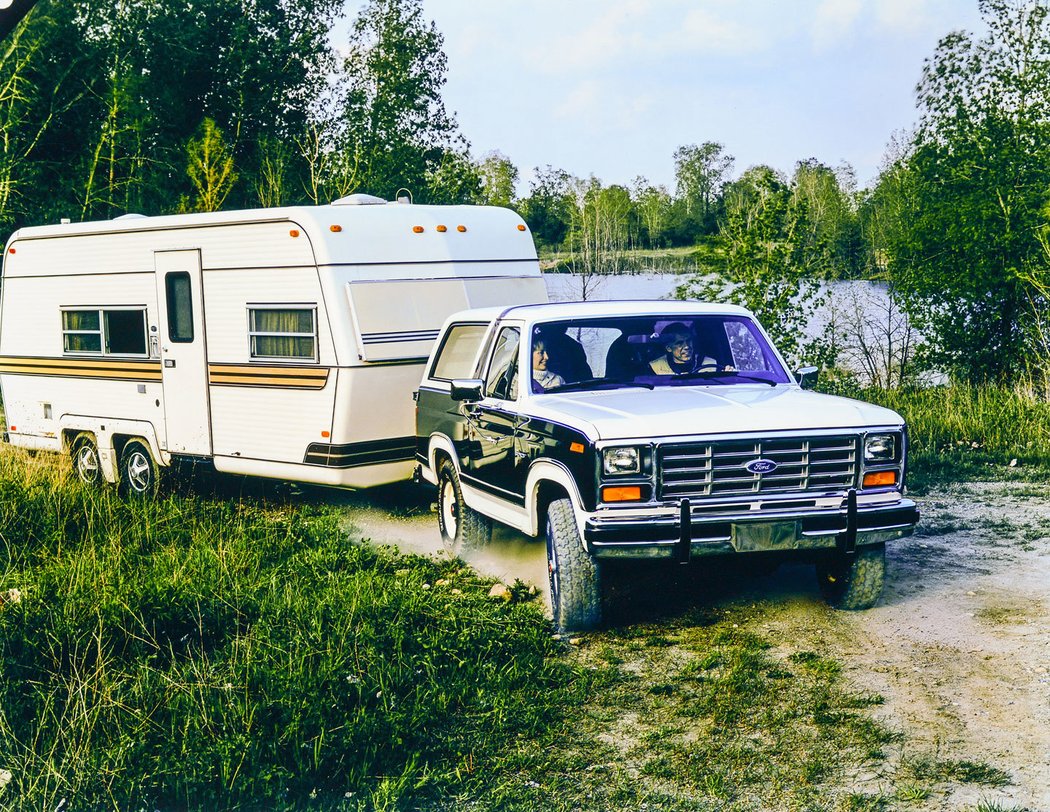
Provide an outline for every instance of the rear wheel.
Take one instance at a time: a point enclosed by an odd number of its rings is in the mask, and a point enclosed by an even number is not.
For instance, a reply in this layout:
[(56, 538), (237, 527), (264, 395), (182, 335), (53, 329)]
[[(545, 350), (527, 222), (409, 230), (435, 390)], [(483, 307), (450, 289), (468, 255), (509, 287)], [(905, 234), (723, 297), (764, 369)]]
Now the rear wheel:
[(546, 535), (551, 605), (555, 626), (561, 631), (581, 631), (595, 628), (601, 623), (601, 583), (599, 566), (583, 547), (571, 502), (567, 497), (551, 501), (547, 512)]
[(452, 462), (443, 458), (438, 467), (438, 519), (443, 545), (452, 556), (459, 557), (483, 548), (490, 540), (492, 533), (492, 520), (466, 505), (463, 499), (459, 477)]
[(139, 498), (149, 498), (154, 496), (159, 492), (160, 484), (160, 476), (158, 467), (146, 445), (139, 441), (131, 441), (126, 444), (121, 453), (120, 460), (120, 487), (122, 492), (127, 495)]
[(86, 485), (99, 486), (103, 480), (99, 451), (93, 438), (89, 435), (80, 435), (74, 441), (71, 452), (72, 463), (75, 476)]
[(817, 565), (817, 576), (823, 596), (833, 608), (846, 610), (862, 610), (872, 608), (881, 597), (885, 576), (885, 544), (861, 548), (851, 555), (840, 554)]

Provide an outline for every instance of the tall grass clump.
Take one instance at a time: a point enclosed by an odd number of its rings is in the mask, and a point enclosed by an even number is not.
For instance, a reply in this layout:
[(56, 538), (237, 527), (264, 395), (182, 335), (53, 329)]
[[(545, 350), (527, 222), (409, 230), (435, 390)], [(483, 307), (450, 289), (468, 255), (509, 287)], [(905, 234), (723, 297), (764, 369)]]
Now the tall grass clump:
[(457, 563), (403, 556), (360, 544), (340, 530), (331, 509), (174, 496), (147, 503), (125, 502), (109, 492), (81, 488), (45, 457), (35, 459), (8, 448), (0, 450), (0, 766), (12, 780), (0, 790), (0, 809), (75, 809), (218, 809), (377, 808), (442, 796), (490, 765), (508, 745), (541, 737), (571, 703), (575, 673), (557, 657), (549, 626), (534, 606), (490, 600), (487, 586)]
[(968, 479), (988, 479), (1001, 477), (1004, 473), (1043, 475), (1050, 469), (1050, 404), (1026, 389), (989, 385), (954, 384), (949, 386), (889, 390), (859, 389), (846, 393), (894, 409), (905, 418), (909, 430), (911, 484), (920, 488), (930, 484)]

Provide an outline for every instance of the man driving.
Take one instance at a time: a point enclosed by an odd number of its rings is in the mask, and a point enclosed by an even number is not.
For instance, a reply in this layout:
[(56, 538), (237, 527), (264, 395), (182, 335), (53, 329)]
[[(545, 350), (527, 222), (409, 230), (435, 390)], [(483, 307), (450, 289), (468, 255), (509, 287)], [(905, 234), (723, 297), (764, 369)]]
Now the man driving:
[(650, 367), (656, 375), (678, 375), (698, 371), (717, 371), (717, 362), (708, 355), (699, 360), (695, 352), (693, 335), (686, 325), (680, 322), (675, 322), (664, 328), (660, 335), (660, 340), (665, 349), (665, 353), (650, 361)]

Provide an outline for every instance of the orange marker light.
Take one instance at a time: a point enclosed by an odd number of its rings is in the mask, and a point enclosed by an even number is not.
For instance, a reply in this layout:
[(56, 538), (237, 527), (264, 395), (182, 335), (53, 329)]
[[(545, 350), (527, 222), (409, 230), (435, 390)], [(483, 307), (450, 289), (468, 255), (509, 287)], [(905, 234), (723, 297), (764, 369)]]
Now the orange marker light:
[(436, 225), (436, 230), (441, 233), (443, 233), (447, 231), (447, 227), (444, 225)]
[(321, 432), (321, 436), (324, 438), (329, 438), (331, 435), (329, 431), (325, 430)]
[(16, 249), (13, 247), (12, 246), (9, 250), (10, 255), (11, 254), (15, 254), (16, 253)]
[(330, 227), (330, 231), (334, 233), (338, 233), (342, 231), (342, 226), (337, 224), (331, 224)]
[(293, 238), (295, 238), (299, 237), (300, 233), (297, 229), (292, 229), (289, 231), (289, 235)]
[(413, 232), (416, 233), (423, 233), (424, 229), (422, 226), (417, 225), (413, 227)]
[(10, 431), (13, 432), (17, 431), (17, 429), (15, 425), (11, 425), (10, 427)]
[(522, 232), (526, 231), (526, 226), (523, 224), (517, 224), (517, 229)]
[(609, 502), (641, 501), (641, 486), (607, 486), (602, 489), (602, 501)]
[(463, 225), (458, 225), (457, 227), (457, 231), (460, 232), (466, 232), (467, 228)]
[(896, 484), (896, 479), (897, 475), (895, 471), (881, 471), (866, 473), (863, 479), (863, 488), (886, 486), (892, 486)]
[(584, 449), (584, 444), (577, 442), (572, 442), (570, 445), (570, 452), (579, 453), (583, 453)]

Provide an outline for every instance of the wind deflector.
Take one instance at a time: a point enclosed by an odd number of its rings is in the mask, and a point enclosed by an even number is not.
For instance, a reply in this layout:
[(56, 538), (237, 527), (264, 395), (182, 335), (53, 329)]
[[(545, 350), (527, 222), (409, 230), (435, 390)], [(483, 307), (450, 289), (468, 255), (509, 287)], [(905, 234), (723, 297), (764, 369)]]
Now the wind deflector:
[(459, 279), (441, 280), (403, 280), (347, 283), (347, 292), (361, 359), (371, 362), (423, 358), (428, 355), (446, 317), (451, 313), (469, 306), (463, 281)]

